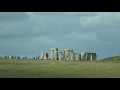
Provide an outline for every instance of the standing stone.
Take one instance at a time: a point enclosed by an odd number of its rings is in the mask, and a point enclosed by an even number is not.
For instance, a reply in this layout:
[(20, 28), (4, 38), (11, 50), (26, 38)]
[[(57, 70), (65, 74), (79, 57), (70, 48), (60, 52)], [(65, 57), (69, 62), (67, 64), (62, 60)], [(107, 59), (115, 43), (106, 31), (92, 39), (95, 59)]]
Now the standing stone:
[(62, 50), (63, 58), (64, 61), (65, 59), (65, 51)]
[(86, 60), (90, 60), (91, 58), (91, 54), (90, 53), (86, 53)]
[(51, 48), (50, 56), (51, 60), (58, 60), (58, 48)]
[(73, 55), (75, 56), (75, 60), (78, 60), (78, 54), (76, 53)]
[(8, 56), (5, 56), (5, 60), (7, 57)]
[(59, 60), (64, 60), (65, 58), (65, 51), (63, 50), (62, 49), (59, 53)]
[(94, 60), (93, 59), (93, 56), (92, 58), (93, 54), (90, 54), (90, 61)]
[(85, 52), (81, 52), (80, 54), (81, 58), (81, 60), (85, 60), (86, 57), (86, 53)]
[(48, 54), (47, 52), (46, 54), (46, 58), (49, 59)]
[(69, 50), (67, 51), (66, 52), (66, 60), (70, 60), (70, 54)]
[(11, 56), (9, 56), (9, 59), (11, 59)]
[(63, 60), (63, 55), (61, 50), (59, 53), (59, 60)]
[(97, 56), (96, 53), (91, 53), (92, 55), (92, 60), (97, 60)]
[(44, 58), (42, 59), (46, 60), (47, 58), (46, 57), (46, 53), (44, 53)]
[(74, 53), (73, 51), (70, 51), (70, 60), (75, 60)]
[(50, 55), (50, 59), (53, 60), (54, 60), (54, 50), (51, 50)]
[(54, 59), (57, 60), (58, 60), (58, 51), (54, 51)]
[(44, 58), (44, 52), (41, 52), (41, 60), (45, 59)]
[(78, 60), (80, 60), (80, 56), (81, 56), (79, 52), (78, 54)]
[(65, 54), (64, 59), (64, 60), (68, 60), (69, 58), (69, 49), (62, 49), (63, 52), (64, 50), (64, 56)]
[(62, 49), (63, 52), (64, 50), (64, 56), (65, 54), (64, 59), (65, 61), (66, 59), (66, 53), (67, 49)]
[(62, 50), (62, 57), (63, 55), (62, 59), (65, 60), (65, 52), (66, 51)]
[[(75, 56), (72, 54), (74, 54), (72, 49), (62, 49), (63, 52), (64, 50), (64, 59), (67, 60), (71, 60), (71, 55)], [(71, 52), (72, 52), (72, 53), (71, 54)], [(74, 58), (74, 57), (73, 56), (73, 58)]]
[(94, 53), (94, 58), (93, 56), (94, 60), (97, 60), (97, 55), (98, 54)]
[(38, 54), (39, 55), (35, 58), (38, 60), (41, 60), (40, 54)]
[(44, 53), (44, 60), (47, 60), (48, 58), (48, 53)]

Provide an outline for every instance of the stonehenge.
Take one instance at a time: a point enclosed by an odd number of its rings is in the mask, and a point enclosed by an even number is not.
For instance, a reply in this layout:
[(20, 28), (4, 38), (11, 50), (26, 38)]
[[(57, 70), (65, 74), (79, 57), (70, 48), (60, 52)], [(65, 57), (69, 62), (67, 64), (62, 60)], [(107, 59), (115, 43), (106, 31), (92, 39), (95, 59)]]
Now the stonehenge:
[[(51, 48), (50, 51), (51, 49), (50, 55), (50, 59), (53, 60), (88, 60), (92, 61), (93, 60), (97, 60), (98, 55), (96, 53), (90, 52), (84, 52), (78, 53), (74, 53), (73, 49), (63, 49), (60, 51), (58, 51), (58, 48)], [(59, 54), (59, 59), (58, 57)]]
[[(81, 60), (89, 60), (90, 61), (97, 60), (98, 55), (96, 53), (92, 52), (83, 52), (77, 53), (72, 50), (74, 49), (62, 49), (59, 51), (58, 52), (58, 48), (52, 48), (51, 47), (50, 52), (49, 56), (48, 53), (42, 51), (40, 55), (37, 56), (32, 58), (32, 59), (39, 60), (76, 60), (74, 61)], [(5, 59), (27, 59), (27, 57), (13, 56), (5, 56)], [(1, 59), (1, 54), (0, 57)]]
[(50, 54), (48, 57), (48, 53), (42, 52), (41, 53), (41, 58), (40, 55), (38, 57), (34, 57), (33, 59), (48, 60), (76, 60), (74, 61), (81, 60), (87, 60), (92, 61), (93, 60), (97, 60), (98, 55), (96, 53), (90, 52), (84, 52), (76, 53), (72, 50), (74, 49), (62, 49), (59, 51), (58, 52), (58, 48), (51, 48), (50, 50)]

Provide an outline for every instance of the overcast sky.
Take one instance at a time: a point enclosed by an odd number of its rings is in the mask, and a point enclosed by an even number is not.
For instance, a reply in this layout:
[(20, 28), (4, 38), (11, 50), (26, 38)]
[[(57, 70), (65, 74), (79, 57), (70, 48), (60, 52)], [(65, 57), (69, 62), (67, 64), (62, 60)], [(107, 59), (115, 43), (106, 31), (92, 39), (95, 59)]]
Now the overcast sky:
[(4, 56), (7, 55), (15, 55), (31, 57), (38, 56), (42, 51), (46, 52), (50, 54), (50, 48), (58, 48), (58, 50), (65, 49), (73, 49), (75, 53), (86, 52), (95, 52), (97, 53), (99, 58), (98, 59), (106, 58), (107, 57), (116, 55), (120, 55), (120, 12), (0, 12), (0, 55)]

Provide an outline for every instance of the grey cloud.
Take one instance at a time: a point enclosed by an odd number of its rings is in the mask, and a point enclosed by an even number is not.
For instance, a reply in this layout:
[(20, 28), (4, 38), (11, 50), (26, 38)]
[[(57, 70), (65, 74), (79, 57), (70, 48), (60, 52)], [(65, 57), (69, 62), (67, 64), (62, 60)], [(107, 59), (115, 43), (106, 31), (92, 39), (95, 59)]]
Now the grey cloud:
[(19, 21), (4, 22), (0, 22), (0, 33), (1, 31), (0, 35), (0, 39), (4, 38), (5, 39), (19, 38), (30, 37), (34, 37), (32, 36), (36, 33), (33, 32), (33, 28), (32, 24), (24, 20), (25, 21), (21, 21), (17, 22)]
[(74, 16), (78, 16), (76, 17), (84, 16), (82, 17), (90, 16), (94, 16), (98, 15), (94, 12), (38, 12), (34, 14), (36, 15), (40, 16), (38, 15), (43, 16), (71, 16), (69, 17)]
[(48, 34), (53, 35), (61, 35), (59, 36), (64, 35), (65, 35), (72, 31), (80, 31), (81, 29), (80, 30), (81, 27), (79, 23), (79, 22), (78, 18), (74, 17), (73, 18), (69, 17), (58, 17), (60, 18), (56, 17), (47, 17), (47, 20), (46, 17), (40, 17), (42, 16), (36, 18), (39, 18), (37, 20), (39, 21), (35, 22), (34, 32), (35, 31), (41, 35), (42, 33), (42, 35), (46, 34), (50, 35)]
[(23, 20), (29, 18), (25, 12), (0, 12), (0, 21), (10, 21)]

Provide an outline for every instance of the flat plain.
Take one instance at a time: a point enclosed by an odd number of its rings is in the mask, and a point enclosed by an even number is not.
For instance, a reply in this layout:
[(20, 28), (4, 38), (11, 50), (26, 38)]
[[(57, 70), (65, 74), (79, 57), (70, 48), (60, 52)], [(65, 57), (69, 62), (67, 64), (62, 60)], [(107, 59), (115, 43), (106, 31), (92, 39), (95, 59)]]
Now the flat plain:
[(91, 61), (76, 61), (58, 60), (32, 60), (12, 59), (0, 59), (0, 78), (120, 78), (120, 57), (110, 57), (112, 58), (107, 58), (103, 60)]

